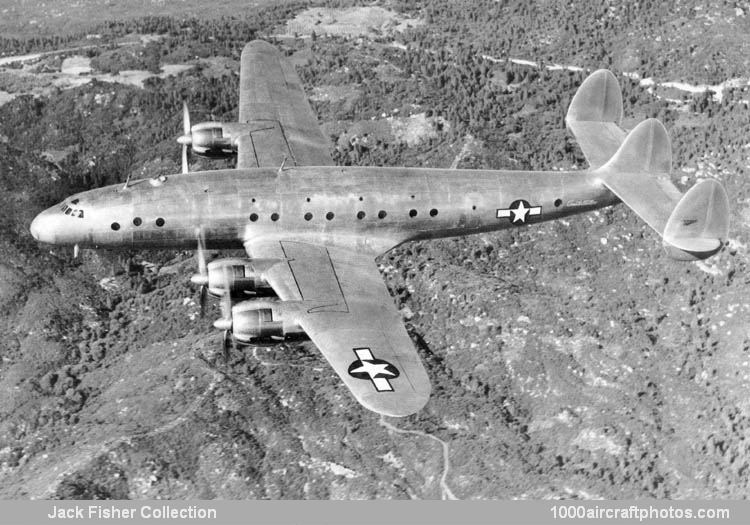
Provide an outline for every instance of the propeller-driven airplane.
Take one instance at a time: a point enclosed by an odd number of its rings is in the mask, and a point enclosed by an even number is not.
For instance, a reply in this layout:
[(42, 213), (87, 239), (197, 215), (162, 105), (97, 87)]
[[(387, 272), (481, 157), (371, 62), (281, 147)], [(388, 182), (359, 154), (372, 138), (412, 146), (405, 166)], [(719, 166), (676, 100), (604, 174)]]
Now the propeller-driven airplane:
[[(587, 170), (553, 172), (335, 166), (293, 66), (269, 43), (255, 40), (246, 45), (241, 57), (238, 123), (203, 123), (191, 127), (186, 113), (183, 137), (183, 174), (133, 181), (80, 193), (39, 214), (31, 224), (31, 234), (41, 242), (95, 248), (198, 248), (198, 273), (192, 279), (205, 292), (221, 297), (223, 316), (214, 325), (225, 332), (225, 342), (253, 343), (299, 336), (309, 336), (359, 402), (372, 411), (392, 416), (405, 416), (419, 411), (430, 398), (430, 381), (374, 261), (375, 257), (406, 241), (473, 234), (538, 223), (624, 202), (661, 236), (668, 254), (679, 260), (705, 259), (718, 251), (728, 236), (729, 205), (725, 189), (713, 178), (700, 181), (683, 195), (670, 181), (671, 143), (661, 122), (649, 118), (627, 134), (621, 127), (622, 101), (618, 83), (610, 71), (597, 70), (584, 81), (572, 101), (565, 120), (591, 166)], [(237, 169), (187, 173), (187, 145), (198, 155), (237, 155)], [(244, 247), (249, 258), (220, 259), (206, 264), (204, 250)]]

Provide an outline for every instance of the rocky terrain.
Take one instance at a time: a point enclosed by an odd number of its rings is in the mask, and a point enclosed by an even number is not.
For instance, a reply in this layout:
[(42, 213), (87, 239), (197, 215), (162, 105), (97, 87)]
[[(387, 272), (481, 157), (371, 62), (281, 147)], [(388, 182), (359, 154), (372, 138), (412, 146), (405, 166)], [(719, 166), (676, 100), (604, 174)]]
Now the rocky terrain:
[[(736, 2), (685, 2), (668, 15), (655, 6), (635, 12), (614, 11), (606, 29), (580, 30), (602, 7), (592, 2), (561, 11), (561, 3), (468, 3), (436, 2), (383, 3), (370, 31), (350, 1), (321, 13), (306, 3), (259, 10), (250, 17), (217, 22), (161, 18), (91, 27), (101, 38), (90, 51), (45, 55), (19, 66), (27, 80), (20, 86), (5, 80), (6, 99), (0, 98), (0, 455), (0, 498), (459, 498), (746, 498), (750, 481), (750, 347), (747, 267), (750, 131), (746, 65), (733, 54), (749, 8)], [(501, 233), (404, 245), (379, 258), (382, 272), (433, 383), (433, 394), (424, 411), (404, 419), (382, 418), (358, 406), (310, 342), (235, 350), (227, 363), (219, 356), (221, 335), (210, 326), (219, 313), (215, 304), (202, 319), (189, 278), (196, 268), (193, 253), (84, 251), (76, 260), (69, 251), (36, 244), (27, 231), (33, 215), (75, 191), (124, 180), (126, 176), (178, 171), (180, 106), (186, 98), (198, 117), (236, 118), (237, 59), (244, 41), (263, 35), (285, 35), (277, 44), (295, 59), (338, 163), (556, 169), (586, 166), (562, 122), (568, 102), (586, 71), (547, 66), (612, 67), (623, 86), (627, 127), (651, 115), (664, 120), (673, 142), (674, 182), (684, 189), (705, 176), (720, 179), (730, 195), (732, 222), (729, 243), (716, 257), (701, 263), (678, 263), (665, 256), (658, 237), (624, 206)], [(50, 74), (61, 75), (66, 58), (87, 55), (85, 77), (182, 64), (184, 72), (132, 85), (91, 81), (39, 93), (26, 88)], [(643, 48), (628, 30), (637, 20), (662, 17), (663, 41)], [(120, 37), (135, 34), (162, 36), (134, 41), (127, 56), (111, 51)], [(697, 38), (685, 49), (679, 28), (699, 25), (711, 39)], [(342, 34), (338, 18), (357, 21), (356, 34)], [(549, 42), (540, 40), (542, 23), (564, 15), (563, 22), (546, 28)], [(627, 39), (637, 60), (616, 54)], [(702, 66), (713, 52), (719, 66), (710, 71)], [(575, 33), (576, 46), (552, 49)], [(721, 93), (692, 89), (702, 84), (721, 87)], [(336, 28), (330, 33), (304, 30), (310, 25)], [(35, 53), (34, 43), (6, 44)], [(192, 169), (222, 166), (201, 160)]]

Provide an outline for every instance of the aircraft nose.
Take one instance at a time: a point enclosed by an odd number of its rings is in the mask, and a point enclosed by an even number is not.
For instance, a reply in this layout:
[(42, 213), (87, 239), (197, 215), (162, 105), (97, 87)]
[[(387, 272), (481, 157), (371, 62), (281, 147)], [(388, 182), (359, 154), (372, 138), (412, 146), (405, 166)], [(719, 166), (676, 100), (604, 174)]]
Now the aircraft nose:
[(54, 243), (54, 228), (57, 222), (57, 217), (53, 210), (46, 210), (35, 217), (30, 226), (31, 235), (38, 241), (48, 243)]
[(30, 227), (30, 232), (34, 239), (38, 240), (39, 238), (39, 229), (38, 216), (32, 220)]

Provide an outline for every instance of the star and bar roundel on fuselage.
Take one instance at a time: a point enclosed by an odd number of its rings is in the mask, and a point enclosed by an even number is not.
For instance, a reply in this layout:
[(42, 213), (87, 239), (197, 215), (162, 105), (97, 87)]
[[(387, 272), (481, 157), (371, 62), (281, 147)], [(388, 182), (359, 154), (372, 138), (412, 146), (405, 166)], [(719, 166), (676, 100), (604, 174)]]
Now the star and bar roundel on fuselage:
[(512, 224), (517, 225), (525, 224), (530, 218), (539, 217), (542, 212), (542, 206), (531, 206), (528, 201), (523, 199), (519, 199), (512, 202), (508, 208), (497, 209), (497, 218), (508, 218)]

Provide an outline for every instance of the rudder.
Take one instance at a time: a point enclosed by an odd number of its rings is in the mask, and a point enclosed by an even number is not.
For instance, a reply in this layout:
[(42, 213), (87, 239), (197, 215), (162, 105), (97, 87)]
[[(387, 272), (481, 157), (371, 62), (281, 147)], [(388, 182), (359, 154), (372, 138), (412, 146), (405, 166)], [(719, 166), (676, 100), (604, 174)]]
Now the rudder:
[(667, 222), (663, 236), (664, 245), (671, 257), (681, 260), (705, 259), (716, 253), (721, 247), (723, 241), (727, 239), (729, 228), (729, 205), (727, 193), (722, 185), (714, 179), (704, 179), (693, 186), (682, 198), (672, 212)]
[(648, 173), (668, 176), (671, 171), (672, 161), (671, 143), (667, 131), (659, 120), (651, 118), (642, 122), (627, 135), (617, 152), (607, 162), (603, 167), (617, 172)]

